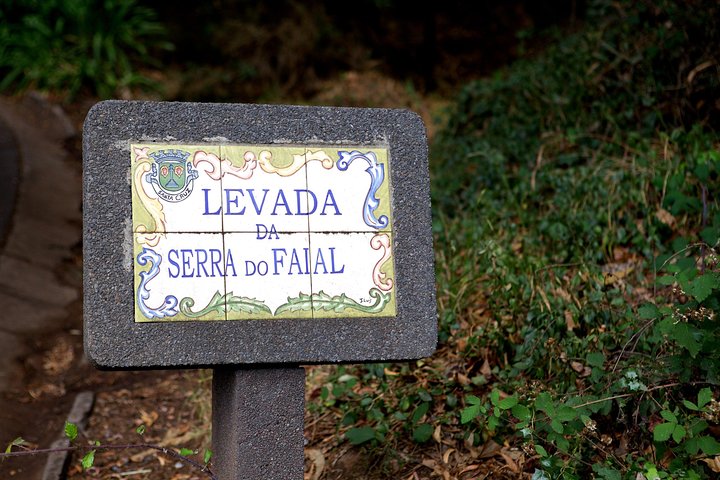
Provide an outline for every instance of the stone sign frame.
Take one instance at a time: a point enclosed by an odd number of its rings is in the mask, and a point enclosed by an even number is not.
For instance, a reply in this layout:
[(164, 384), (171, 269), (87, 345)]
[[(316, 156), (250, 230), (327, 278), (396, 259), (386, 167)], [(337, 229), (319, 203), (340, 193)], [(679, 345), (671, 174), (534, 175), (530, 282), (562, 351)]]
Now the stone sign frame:
[[(437, 327), (426, 133), (421, 119), (409, 110), (228, 104), (108, 101), (97, 104), (88, 114), (84, 128), (84, 327), (85, 352), (91, 362), (101, 369), (123, 369), (272, 364), (298, 364), (409, 360), (430, 356), (436, 348)], [(289, 318), (264, 320), (191, 321), (135, 323), (131, 184), (131, 144), (214, 145), (343, 146), (387, 149), (391, 164), (393, 247), (396, 298), (395, 317)]]

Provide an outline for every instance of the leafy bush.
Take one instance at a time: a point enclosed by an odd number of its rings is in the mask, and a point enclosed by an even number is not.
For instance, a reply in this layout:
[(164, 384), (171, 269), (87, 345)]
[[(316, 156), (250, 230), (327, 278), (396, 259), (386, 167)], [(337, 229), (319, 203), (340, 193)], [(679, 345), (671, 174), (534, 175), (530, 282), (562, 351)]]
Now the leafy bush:
[(554, 34), (555, 41), (538, 56), (518, 62), (494, 77), (469, 84), (460, 93), (446, 127), (431, 147), (441, 345), (436, 356), (412, 369), (406, 366), (343, 367), (329, 381), (318, 406), (341, 412), (350, 443), (379, 446), (387, 453), (408, 437), (419, 443), (431, 440), (471, 451), (495, 442), (522, 449), (522, 467), (536, 479), (565, 478), (708, 478), (720, 469), (718, 378), (720, 363), (720, 251), (720, 136), (718, 56), (720, 29), (708, 18), (718, 18), (720, 6), (712, 1), (589, 1), (587, 25), (574, 35)]
[(92, 93), (107, 98), (122, 89), (134, 86), (150, 86), (155, 84), (137, 72), (136, 65), (153, 64), (153, 56), (159, 50), (172, 48), (170, 44), (163, 40), (164, 28), (156, 21), (154, 11), (131, 0), (1, 0), (0, 12), (0, 90), (34, 88), (65, 93), (71, 98), (86, 86)]

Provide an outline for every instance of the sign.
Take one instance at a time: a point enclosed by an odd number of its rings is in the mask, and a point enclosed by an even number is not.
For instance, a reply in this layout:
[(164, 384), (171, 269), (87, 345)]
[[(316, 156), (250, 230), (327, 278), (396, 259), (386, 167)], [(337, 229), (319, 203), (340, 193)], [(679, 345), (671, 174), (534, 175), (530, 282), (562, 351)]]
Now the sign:
[(100, 368), (139, 368), (386, 361), (420, 358), (433, 353), (437, 336), (426, 137), (420, 118), (406, 110), (110, 101), (97, 104), (88, 115), (84, 129), (84, 176), (85, 348), (88, 358)]
[(131, 145), (135, 306), (135, 321), (234, 320), (292, 318), (395, 317), (390, 172), (387, 149), (350, 146), (279, 147), (272, 145), (185, 145), (148, 143)]

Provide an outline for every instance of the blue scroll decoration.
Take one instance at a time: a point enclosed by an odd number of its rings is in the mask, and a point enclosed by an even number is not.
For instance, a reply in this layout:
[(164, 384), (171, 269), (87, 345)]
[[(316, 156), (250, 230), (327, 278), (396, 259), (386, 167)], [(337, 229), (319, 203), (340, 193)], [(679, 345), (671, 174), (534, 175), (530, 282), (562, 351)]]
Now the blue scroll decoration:
[(371, 227), (378, 229), (384, 228), (388, 226), (389, 220), (387, 216), (383, 215), (378, 219), (375, 215), (375, 210), (379, 207), (380, 202), (376, 195), (377, 191), (384, 181), (384, 165), (377, 162), (377, 158), (374, 152), (363, 153), (356, 150), (351, 152), (345, 151), (337, 151), (340, 157), (337, 163), (338, 170), (346, 171), (351, 163), (357, 159), (364, 159), (369, 165), (365, 171), (368, 172), (371, 178), (371, 184), (367, 195), (363, 212), (363, 217), (366, 224)]
[(141, 312), (149, 319), (175, 316), (178, 312), (178, 299), (174, 296), (170, 295), (166, 296), (163, 305), (156, 308), (152, 308), (146, 305), (145, 301), (149, 299), (150, 293), (147, 284), (159, 274), (162, 257), (152, 249), (144, 248), (137, 258), (137, 263), (141, 266), (145, 266), (149, 261), (151, 266), (149, 271), (139, 273), (141, 281), (137, 291), (137, 304)]

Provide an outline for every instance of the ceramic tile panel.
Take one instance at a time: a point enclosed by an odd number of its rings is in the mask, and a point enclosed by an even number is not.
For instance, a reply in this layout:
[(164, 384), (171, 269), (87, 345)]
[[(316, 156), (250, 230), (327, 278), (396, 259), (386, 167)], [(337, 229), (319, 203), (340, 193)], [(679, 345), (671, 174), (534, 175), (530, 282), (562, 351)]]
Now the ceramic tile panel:
[(313, 318), (385, 316), (392, 316), (396, 315), (395, 277), (392, 235), (386, 232), (368, 233), (325, 233), (311, 232), (310, 237), (310, 250), (313, 257), (312, 278)]
[(387, 149), (345, 146), (230, 145), (132, 144), (133, 229), (135, 252), (136, 321), (229, 320), (292, 318), (340, 318), (396, 315), (390, 176), (390, 161)]
[(132, 144), (131, 149), (131, 168), (133, 227), (134, 232), (153, 234), (168, 232), (222, 232), (222, 219), (220, 215), (213, 215), (208, 212), (208, 205), (213, 205), (221, 200), (221, 190), (219, 160), (220, 150), (218, 146), (202, 146), (163, 144)]
[(316, 160), (307, 162), (308, 176), (308, 189), (316, 193), (318, 201), (317, 215), (310, 215), (310, 230), (314, 232), (364, 232), (391, 231), (391, 202), (390, 173), (388, 153), (386, 149), (351, 147), (338, 147), (308, 148), (307, 158)]
[(134, 262), (135, 280), (135, 322), (199, 320), (226, 320), (224, 299), (225, 289), (225, 257), (222, 233), (166, 233), (149, 243), (142, 234), (135, 234)]
[(309, 233), (276, 233), (272, 234), (242, 233), (226, 233), (225, 238), (225, 245), (227, 253), (227, 274), (226, 278), (227, 320), (290, 318), (312, 318), (311, 287), (312, 257), (309, 246)]
[(241, 232), (254, 233), (264, 230), (282, 232), (306, 232), (308, 228), (308, 217), (313, 213), (314, 207), (308, 203), (309, 193), (307, 188), (305, 147), (249, 146), (221, 146), (223, 179), (222, 184), (222, 203), (223, 227), (225, 232)]

